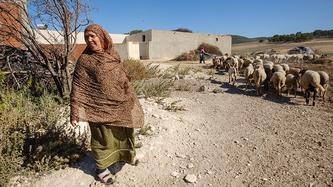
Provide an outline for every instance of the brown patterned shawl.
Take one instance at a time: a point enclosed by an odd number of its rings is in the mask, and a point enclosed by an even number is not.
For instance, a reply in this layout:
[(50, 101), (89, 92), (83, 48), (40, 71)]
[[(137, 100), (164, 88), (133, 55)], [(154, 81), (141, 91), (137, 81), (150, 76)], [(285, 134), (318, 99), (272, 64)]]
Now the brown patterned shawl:
[(144, 122), (143, 112), (134, 91), (129, 82), (129, 78), (117, 52), (114, 50), (111, 38), (108, 33), (100, 25), (92, 24), (85, 29), (85, 32), (90, 31), (94, 32), (99, 38), (104, 48), (103, 52), (94, 52), (87, 46), (77, 62), (74, 73), (71, 96), (71, 120), (80, 120), (97, 123), (106, 123), (115, 126), (127, 127), (131, 128), (138, 127), (142, 127)]

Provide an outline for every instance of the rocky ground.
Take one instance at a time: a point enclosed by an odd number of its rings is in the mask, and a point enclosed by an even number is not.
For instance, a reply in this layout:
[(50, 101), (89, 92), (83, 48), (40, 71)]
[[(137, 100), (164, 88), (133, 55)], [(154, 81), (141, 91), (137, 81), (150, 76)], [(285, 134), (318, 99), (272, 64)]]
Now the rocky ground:
[[(137, 150), (137, 157), (140, 162), (137, 166), (126, 165), (115, 177), (115, 186), (258, 186), (333, 186), (333, 114), (331, 109), (320, 100), (315, 107), (305, 105), (304, 99), (300, 96), (294, 98), (285, 96), (281, 98), (271, 93), (256, 97), (254, 89), (245, 90), (243, 83), (239, 83), (235, 86), (228, 84), (228, 75), (207, 73), (201, 76), (189, 76), (175, 82), (188, 85), (192, 88), (187, 91), (173, 91), (170, 97), (158, 102), (153, 99), (139, 99), (145, 111), (146, 131), (139, 135), (137, 142), (141, 142), (143, 146)], [(82, 162), (77, 166), (53, 172), (30, 184), (21, 183), (20, 186), (104, 186), (94, 179), (94, 163), (88, 153)], [(169, 106), (174, 101), (179, 101), (174, 111), (166, 110), (164, 106)], [(204, 66), (196, 64), (189, 64), (207, 70)], [(176, 110), (183, 108), (187, 110)]]

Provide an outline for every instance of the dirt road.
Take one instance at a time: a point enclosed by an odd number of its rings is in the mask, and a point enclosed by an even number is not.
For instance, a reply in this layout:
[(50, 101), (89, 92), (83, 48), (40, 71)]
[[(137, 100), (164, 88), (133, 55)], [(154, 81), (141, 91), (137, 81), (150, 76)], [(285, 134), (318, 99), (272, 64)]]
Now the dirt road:
[[(162, 104), (158, 104), (152, 99), (140, 99), (144, 108), (147, 125), (152, 127), (145, 135), (138, 135), (138, 142), (143, 142), (143, 147), (137, 150), (137, 158), (141, 161), (138, 166), (126, 165), (121, 172), (115, 176), (115, 186), (260, 186), (333, 186), (333, 113), (320, 102), (314, 107), (304, 105), (304, 100), (299, 95), (297, 99), (286, 97), (280, 98), (271, 93), (260, 97), (256, 96), (254, 90), (246, 91), (241, 83), (237, 87), (227, 84), (227, 75), (215, 75), (211, 77), (198, 79), (188, 79), (190, 85), (195, 86), (205, 85), (205, 91), (199, 92), (194, 90), (173, 92), (170, 98), (165, 99), (164, 104), (178, 100), (182, 101), (177, 105), (182, 105), (188, 110), (175, 112), (164, 110)], [(94, 163), (88, 155), (83, 162), (76, 167), (53, 172), (38, 180), (32, 186), (104, 186), (93, 179)], [(212, 93), (214, 89), (221, 89), (224, 93)], [(183, 180), (186, 176), (193, 184), (189, 184)]]

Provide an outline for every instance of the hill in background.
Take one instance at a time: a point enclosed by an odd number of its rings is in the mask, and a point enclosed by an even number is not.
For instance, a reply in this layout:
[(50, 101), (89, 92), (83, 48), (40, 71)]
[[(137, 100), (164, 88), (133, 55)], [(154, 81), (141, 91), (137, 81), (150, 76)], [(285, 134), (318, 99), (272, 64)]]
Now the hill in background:
[(248, 42), (254, 42), (256, 41), (261, 42), (265, 40), (267, 40), (271, 42), (302, 42), (307, 41), (312, 39), (325, 38), (333, 38), (333, 30), (314, 30), (316, 31), (306, 33), (298, 32), (294, 34), (276, 35), (275, 35), (271, 37), (263, 37), (249, 38), (244, 36), (236, 35), (231, 35), (232, 37), (232, 44), (236, 44)]
[(251, 42), (265, 40), (269, 39), (269, 37), (263, 37), (249, 38), (244, 36), (236, 35), (231, 35), (232, 37), (232, 44), (236, 44), (240, 43)]

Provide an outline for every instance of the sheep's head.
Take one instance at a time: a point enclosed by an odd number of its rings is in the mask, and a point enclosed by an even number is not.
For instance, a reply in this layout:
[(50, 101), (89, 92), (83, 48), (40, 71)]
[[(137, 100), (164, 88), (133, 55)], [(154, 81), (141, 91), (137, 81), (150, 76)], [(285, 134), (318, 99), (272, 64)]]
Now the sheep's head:
[(309, 69), (304, 68), (303, 67), (299, 73), (299, 77), (300, 77)]

